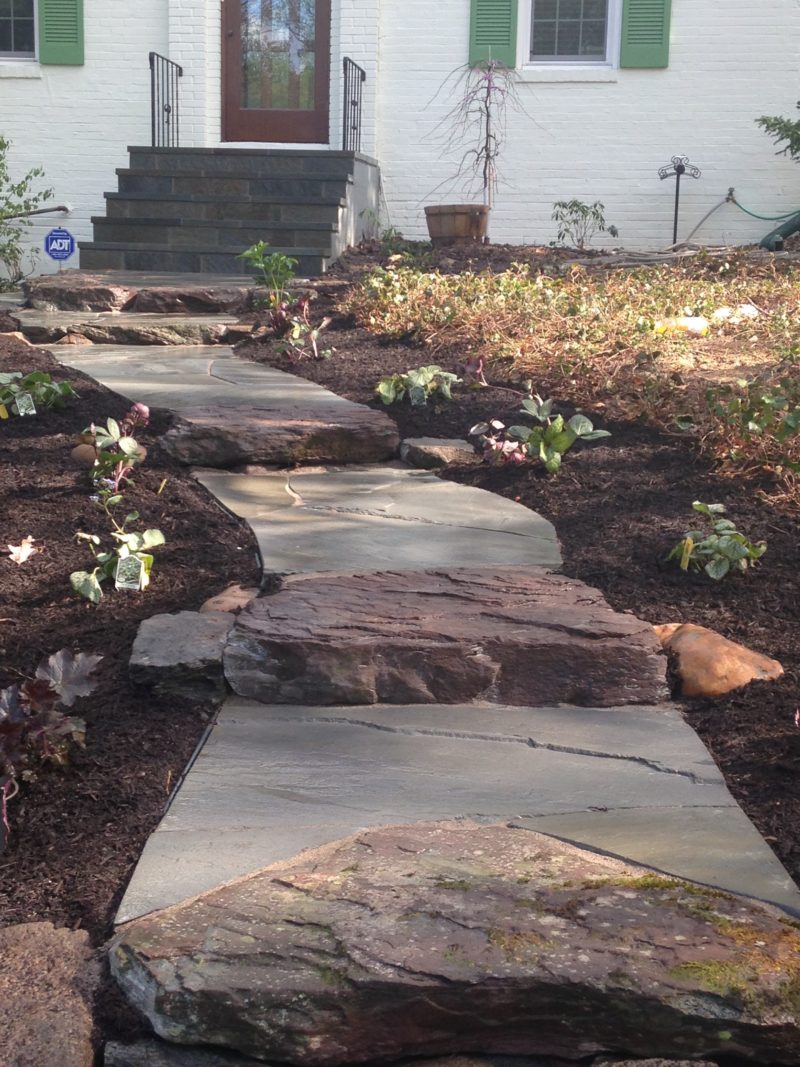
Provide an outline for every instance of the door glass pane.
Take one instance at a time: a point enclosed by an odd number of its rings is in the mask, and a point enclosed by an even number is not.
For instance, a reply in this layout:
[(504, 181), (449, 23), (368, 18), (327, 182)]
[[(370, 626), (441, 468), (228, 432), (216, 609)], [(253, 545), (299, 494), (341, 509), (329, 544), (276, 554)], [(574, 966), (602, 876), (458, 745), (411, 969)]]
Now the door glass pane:
[(242, 107), (246, 109), (311, 111), (315, 109), (315, 40), (316, 0), (241, 0)]

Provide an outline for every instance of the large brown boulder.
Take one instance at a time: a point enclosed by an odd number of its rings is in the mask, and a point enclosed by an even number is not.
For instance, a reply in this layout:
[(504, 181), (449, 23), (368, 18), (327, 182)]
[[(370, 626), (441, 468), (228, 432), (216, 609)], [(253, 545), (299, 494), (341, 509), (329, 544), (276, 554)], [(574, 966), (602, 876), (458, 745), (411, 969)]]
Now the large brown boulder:
[(181, 408), (181, 413), (162, 440), (168, 452), (181, 463), (209, 467), (230, 467), (249, 463), (284, 465), (318, 463), (364, 463), (377, 462), (393, 457), (399, 445), (399, 435), (393, 421), (384, 413), (331, 396), (329, 404), (319, 401), (311, 407), (292, 408), (279, 400), (271, 404), (254, 395), (249, 405), (218, 403)]
[(111, 950), (112, 969), (130, 1001), (144, 1013), (160, 1036), (177, 1043), (223, 1046), (260, 1059), (320, 1067), (356, 1062), (467, 1051), (583, 1058), (602, 1052), (667, 1058), (741, 1056), (762, 1064), (800, 1063), (800, 931), (780, 914), (752, 901), (673, 879), (527, 831), (460, 821), (374, 829), (307, 853), (124, 927)]
[(700, 625), (675, 623), (655, 626), (655, 630), (665, 650), (675, 655), (677, 672), (681, 680), (681, 694), (685, 697), (716, 697), (743, 686), (755, 680), (773, 680), (783, 674), (783, 667), (779, 662), (727, 639), (715, 632)]
[(55, 928), (48, 922), (11, 926), (0, 929), (0, 1061), (4, 1067), (94, 1067), (92, 1004), (100, 973), (100, 961), (90, 947), (87, 932)]
[(478, 700), (522, 706), (656, 704), (666, 696), (665, 660), (651, 626), (630, 615), (613, 612), (600, 593), (580, 582), (536, 568), (491, 567), (413, 572), (379, 572), (348, 576), (289, 577), (277, 594), (256, 599), (239, 615), (225, 651), (225, 676), (236, 693), (273, 704), (463, 703)]

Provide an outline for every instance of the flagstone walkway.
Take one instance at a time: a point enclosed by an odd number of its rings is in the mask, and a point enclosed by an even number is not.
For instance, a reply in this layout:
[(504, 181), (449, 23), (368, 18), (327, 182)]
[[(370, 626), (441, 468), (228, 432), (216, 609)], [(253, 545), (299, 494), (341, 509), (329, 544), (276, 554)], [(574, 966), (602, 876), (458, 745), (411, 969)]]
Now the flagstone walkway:
[[(770, 901), (800, 915), (800, 893), (732, 797), (706, 749), (672, 704), (635, 703), (614, 707), (511, 706), (490, 697), (463, 704), (456, 693), (443, 703), (371, 703), (360, 707), (262, 703), (235, 695), (227, 700), (147, 846), (116, 917), (121, 924), (363, 827), (448, 818), (505, 823), (534, 829), (668, 873)], [(190, 429), (167, 445), (200, 468), (197, 478), (226, 508), (248, 520), (258, 539), (270, 588), (295, 574), (307, 590), (333, 576), (394, 574), (399, 588), (435, 570), (451, 576), (516, 568), (545, 582), (561, 563), (553, 526), (522, 506), (396, 463), (378, 465), (396, 451), (397, 441), (374, 421), (385, 416), (354, 405), (298, 378), (238, 359), (225, 347), (94, 347), (52, 346), (56, 356), (132, 400), (172, 409)], [(613, 620), (615, 654), (625, 656), (624, 633), (644, 626), (601, 605)], [(337, 464), (239, 472), (207, 468), (248, 462), (290, 465), (297, 462)], [(211, 423), (214, 418), (248, 447), (222, 454)], [(338, 451), (308, 445), (322, 423), (335, 426)], [(427, 631), (403, 640), (423, 662), (429, 650)], [(391, 613), (374, 625), (380, 641), (393, 640)], [(555, 668), (568, 674), (581, 660), (561, 651)], [(602, 601), (595, 592), (572, 582), (578, 603)], [(312, 619), (303, 622), (305, 640), (325, 644)], [(343, 452), (361, 458), (361, 466), (343, 468), (342, 434), (350, 439)], [(280, 597), (257, 602), (260, 611), (292, 596), (291, 580)], [(536, 706), (537, 670), (523, 680)], [(284, 421), (303, 424), (303, 432), (287, 438)], [(298, 672), (308, 660), (307, 647), (295, 647)], [(489, 608), (480, 616), (488, 631), (498, 622)], [(441, 614), (454, 607), (442, 593)]]

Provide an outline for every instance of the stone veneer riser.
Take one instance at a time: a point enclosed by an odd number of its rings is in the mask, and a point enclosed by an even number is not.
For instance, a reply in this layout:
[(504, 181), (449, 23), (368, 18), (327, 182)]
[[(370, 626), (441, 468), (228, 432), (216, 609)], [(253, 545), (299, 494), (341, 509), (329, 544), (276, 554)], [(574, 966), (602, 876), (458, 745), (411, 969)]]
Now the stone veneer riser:
[[(240, 249), (226, 250), (208, 248), (190, 249), (171, 249), (165, 246), (136, 247), (131, 245), (111, 242), (93, 242), (80, 245), (81, 268), (88, 270), (117, 270), (217, 274), (241, 276), (243, 268), (239, 255)], [(301, 252), (291, 247), (270, 249), (292, 256), (298, 260), (296, 269), (298, 273), (311, 276), (324, 273), (331, 254), (321, 251)]]
[(236, 151), (168, 150), (130, 147), (130, 168), (159, 174), (216, 177), (244, 176), (251, 177), (298, 177), (343, 179), (353, 174), (353, 158), (352, 154), (322, 153), (310, 153), (258, 151), (246, 152)]
[(249, 245), (265, 239), (271, 247), (312, 247), (329, 245), (335, 228), (332, 223), (281, 223), (273, 224), (254, 220), (244, 224), (233, 221), (215, 223), (203, 220), (157, 219), (133, 219), (125, 220), (97, 217), (93, 219), (96, 242), (126, 243), (132, 246), (143, 244), (165, 245), (172, 249), (196, 249), (201, 242), (206, 247), (227, 249), (241, 244)]
[(239, 200), (223, 197), (178, 195), (155, 198), (143, 193), (105, 193), (107, 218), (111, 218), (178, 217), (187, 220), (299, 223), (329, 222), (335, 226), (339, 225), (345, 200), (340, 198), (323, 199), (319, 198), (285, 197)]
[(344, 185), (352, 183), (352, 175), (340, 179), (334, 178), (301, 176), (265, 177), (238, 176), (230, 174), (205, 176), (193, 174), (174, 175), (153, 173), (126, 168), (117, 170), (120, 192), (135, 192), (150, 193), (157, 196), (166, 194), (193, 195), (216, 195), (247, 199), (254, 197), (267, 198), (273, 195), (282, 196), (298, 196), (328, 199), (341, 197)]

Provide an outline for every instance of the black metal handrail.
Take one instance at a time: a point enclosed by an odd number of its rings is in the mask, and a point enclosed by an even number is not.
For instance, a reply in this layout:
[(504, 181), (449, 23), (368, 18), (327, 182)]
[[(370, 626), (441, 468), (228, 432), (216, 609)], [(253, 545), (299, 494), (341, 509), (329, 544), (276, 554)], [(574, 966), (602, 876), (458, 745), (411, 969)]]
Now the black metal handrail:
[(366, 79), (366, 72), (347, 56), (343, 59), (344, 77), (343, 122), (343, 135), (342, 146), (344, 151), (350, 151), (359, 152), (361, 148), (361, 136), (363, 85)]
[(153, 147), (177, 147), (179, 143), (179, 104), (178, 79), (183, 76), (183, 67), (156, 52), (149, 52), (149, 59), (151, 78), (151, 143)]

